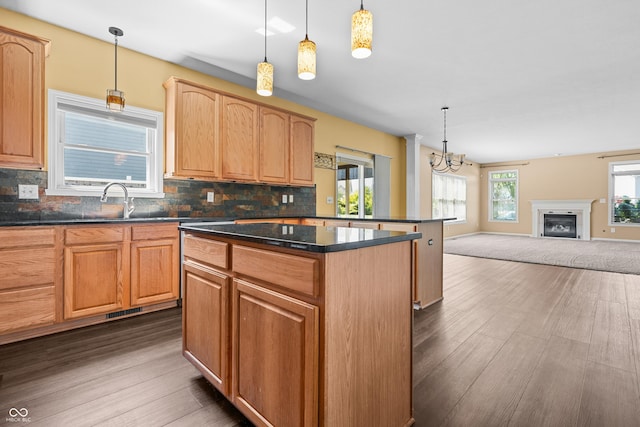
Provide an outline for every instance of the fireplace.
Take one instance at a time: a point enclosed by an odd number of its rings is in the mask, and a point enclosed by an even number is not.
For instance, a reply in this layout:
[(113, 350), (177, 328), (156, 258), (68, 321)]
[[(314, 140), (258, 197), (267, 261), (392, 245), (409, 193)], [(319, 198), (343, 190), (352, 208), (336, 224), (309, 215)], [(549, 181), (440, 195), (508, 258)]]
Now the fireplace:
[(575, 239), (590, 240), (590, 225), (591, 205), (594, 200), (532, 200), (532, 237), (570, 238)]
[(543, 236), (548, 237), (578, 238), (576, 224), (577, 226), (577, 215), (569, 213), (565, 214), (545, 213), (543, 216)]

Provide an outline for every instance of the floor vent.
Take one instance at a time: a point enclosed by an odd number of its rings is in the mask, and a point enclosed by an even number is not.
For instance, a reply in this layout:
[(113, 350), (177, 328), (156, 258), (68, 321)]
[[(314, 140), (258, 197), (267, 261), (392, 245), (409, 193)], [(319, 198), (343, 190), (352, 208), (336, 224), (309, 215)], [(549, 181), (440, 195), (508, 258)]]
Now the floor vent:
[(143, 309), (140, 307), (136, 307), (138, 308), (134, 308), (106, 314), (106, 319), (111, 319), (117, 317), (123, 316), (140, 312)]

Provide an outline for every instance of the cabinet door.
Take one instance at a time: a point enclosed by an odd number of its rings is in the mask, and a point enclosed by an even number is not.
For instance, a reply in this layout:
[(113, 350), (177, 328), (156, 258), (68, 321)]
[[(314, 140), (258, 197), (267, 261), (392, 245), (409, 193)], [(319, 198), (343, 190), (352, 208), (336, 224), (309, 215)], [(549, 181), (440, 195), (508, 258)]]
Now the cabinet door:
[(222, 126), (222, 139), (221, 143), (222, 155), (222, 177), (225, 179), (251, 181), (258, 181), (258, 158), (259, 154), (258, 143), (258, 105), (231, 97), (223, 96)]
[(229, 365), (230, 361), (229, 320), (229, 277), (221, 273), (211, 270), (185, 263), (183, 277), (184, 290), (183, 301), (183, 354), (189, 360), (203, 373), (207, 380), (225, 394), (229, 396)]
[(175, 175), (180, 177), (203, 178), (219, 178), (221, 165), (219, 141), (219, 106), (220, 96), (215, 92), (181, 82), (177, 82), (174, 87), (168, 87), (169, 91), (175, 90), (175, 94), (167, 94), (167, 102), (174, 105), (167, 105), (167, 153), (166, 170), (168, 175)]
[(259, 179), (263, 182), (287, 184), (289, 175), (289, 114), (263, 107), (260, 107), (260, 133), (259, 156)]
[(314, 181), (314, 122), (311, 120), (292, 115), (291, 120), (290, 164), (290, 184), (313, 185)]
[(165, 239), (163, 240), (135, 241), (131, 243), (131, 305), (136, 306), (174, 300), (179, 298), (179, 251), (177, 239)]
[(27, 168), (42, 168), (44, 147), (43, 119), (44, 111), (44, 61), (48, 42), (44, 40), (2, 27), (0, 27), (0, 166)]
[(318, 307), (238, 279), (234, 279), (233, 312), (233, 400), (236, 405), (250, 420), (258, 425), (283, 426), (317, 426), (318, 384)]
[(70, 319), (120, 310), (124, 307), (123, 298), (123, 286), (122, 243), (105, 244), (66, 247), (64, 256), (65, 260), (64, 281), (64, 319)]

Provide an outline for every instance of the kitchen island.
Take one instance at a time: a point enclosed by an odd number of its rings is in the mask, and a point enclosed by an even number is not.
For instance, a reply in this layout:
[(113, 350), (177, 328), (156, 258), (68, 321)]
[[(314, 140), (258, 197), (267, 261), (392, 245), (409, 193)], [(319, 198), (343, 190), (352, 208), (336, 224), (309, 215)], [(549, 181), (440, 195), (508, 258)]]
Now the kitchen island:
[(223, 225), (182, 225), (183, 243), (183, 353), (217, 389), (255, 424), (261, 426), (407, 426), (412, 424), (412, 291), (411, 286), (412, 242), (422, 234), (383, 230), (289, 224), (256, 223)]

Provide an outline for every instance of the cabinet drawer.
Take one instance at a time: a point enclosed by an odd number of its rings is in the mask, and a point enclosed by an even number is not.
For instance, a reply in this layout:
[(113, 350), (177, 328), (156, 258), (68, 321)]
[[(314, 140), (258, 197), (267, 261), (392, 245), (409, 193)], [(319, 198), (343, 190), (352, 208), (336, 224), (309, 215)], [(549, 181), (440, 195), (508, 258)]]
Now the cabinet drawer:
[(11, 331), (50, 324), (54, 324), (55, 307), (54, 286), (45, 286), (37, 288), (0, 292), (0, 334)]
[(49, 284), (54, 282), (55, 260), (55, 250), (52, 246), (51, 248), (37, 248), (10, 250), (0, 251), (0, 290), (14, 288), (19, 288), (28, 286)]
[(229, 269), (228, 252), (228, 244), (223, 242), (213, 241), (209, 239), (202, 238), (191, 235), (185, 235), (183, 243), (183, 256), (186, 258), (190, 258), (202, 263), (219, 267), (225, 269)]
[(0, 249), (17, 247), (38, 246), (53, 246), (55, 242), (55, 228), (23, 227), (15, 228), (13, 227), (0, 230)]
[(232, 250), (233, 258), (233, 270), (238, 273), (278, 285), (294, 291), (313, 296), (318, 296), (320, 268), (318, 260), (309, 258), (234, 245)]
[(413, 232), (417, 231), (417, 224), (399, 223), (380, 223), (380, 230), (396, 231), (409, 232)]
[(113, 227), (101, 226), (103, 227), (80, 227), (78, 228), (72, 227), (65, 229), (65, 244), (69, 245), (80, 244), (90, 244), (116, 242), (121, 242), (124, 238), (124, 228), (119, 226)]
[(132, 240), (140, 240), (163, 239), (178, 238), (178, 228), (179, 222), (173, 223), (154, 224), (142, 225), (138, 225), (132, 226)]

